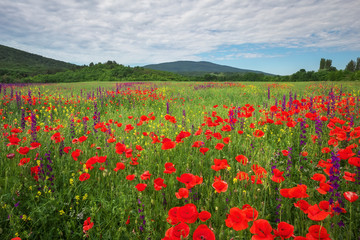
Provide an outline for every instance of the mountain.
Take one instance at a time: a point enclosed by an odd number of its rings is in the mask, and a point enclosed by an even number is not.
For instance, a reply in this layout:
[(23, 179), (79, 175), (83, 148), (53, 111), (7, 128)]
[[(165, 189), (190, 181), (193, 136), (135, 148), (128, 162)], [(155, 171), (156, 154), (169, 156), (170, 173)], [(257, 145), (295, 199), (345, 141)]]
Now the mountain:
[(0, 45), (0, 78), (1, 82), (9, 82), (18, 81), (22, 78), (39, 74), (54, 73), (71, 69), (78, 67), (76, 65), (44, 57), (34, 54), (13, 48), (2, 45)]
[(270, 74), (259, 71), (252, 70), (246, 69), (241, 69), (233, 67), (223, 65), (215, 64), (210, 62), (202, 61), (198, 62), (190, 61), (177, 61), (175, 62), (169, 62), (157, 64), (150, 64), (143, 67), (146, 68), (177, 73), (188, 75), (193, 75), (191, 74), (197, 75), (200, 73), (204, 74), (209, 73), (257, 73), (261, 74), (272, 75)]

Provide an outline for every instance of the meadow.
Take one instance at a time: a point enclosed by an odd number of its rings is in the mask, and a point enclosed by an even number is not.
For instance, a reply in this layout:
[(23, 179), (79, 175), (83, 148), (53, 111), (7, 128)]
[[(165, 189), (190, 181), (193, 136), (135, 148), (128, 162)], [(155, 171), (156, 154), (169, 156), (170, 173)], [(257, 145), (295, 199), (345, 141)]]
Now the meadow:
[(0, 239), (209, 239), (323, 239), (359, 239), (360, 235), (360, 146), (360, 84), (353, 82), (266, 83), (165, 82), (88, 82), (59, 84), (0, 84), (0, 129), (1, 133), (0, 160)]

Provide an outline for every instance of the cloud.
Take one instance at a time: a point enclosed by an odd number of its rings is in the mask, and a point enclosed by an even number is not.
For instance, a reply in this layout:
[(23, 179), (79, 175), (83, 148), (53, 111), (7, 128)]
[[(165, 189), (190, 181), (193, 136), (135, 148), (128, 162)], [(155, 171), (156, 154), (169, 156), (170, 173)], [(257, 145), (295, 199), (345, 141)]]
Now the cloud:
[[(331, 48), (352, 51), (360, 51), (360, 25), (356, 24), (360, 2), (356, 0), (304, 0), (300, 1), (290, 0), (273, 1), (261, 0), (256, 1), (248, 0), (241, 1), (235, 0), (214, 1), (210, 0), (197, 1), (191, 0), (162, 1), (152, 0), (134, 0), (130, 1), (118, 0), (67, 0), (57, 1), (35, 0), (1, 0), (0, 5), (0, 43), (43, 55), (71, 62), (88, 64), (90, 62), (113, 60), (127, 65), (168, 61), (183, 59), (192, 60), (201, 60), (201, 54), (220, 51), (222, 46), (257, 44), (267, 46), (289, 48)], [(233, 52), (233, 57), (255, 58), (267, 56), (256, 51)]]

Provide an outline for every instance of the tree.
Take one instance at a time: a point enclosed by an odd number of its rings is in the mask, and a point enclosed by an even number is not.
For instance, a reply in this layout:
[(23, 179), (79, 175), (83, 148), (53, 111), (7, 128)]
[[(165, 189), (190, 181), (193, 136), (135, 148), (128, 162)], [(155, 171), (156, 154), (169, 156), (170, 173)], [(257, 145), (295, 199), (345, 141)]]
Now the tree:
[(354, 72), (356, 68), (356, 66), (355, 61), (351, 60), (346, 66), (345, 70), (352, 72)]
[(332, 60), (330, 59), (326, 59), (325, 64), (325, 69), (328, 70), (330, 69), (332, 64)]
[(360, 70), (360, 57), (358, 57), (357, 60), (355, 70), (356, 71)]
[(325, 68), (325, 58), (321, 58), (320, 63), (319, 71), (320, 70), (321, 70)]

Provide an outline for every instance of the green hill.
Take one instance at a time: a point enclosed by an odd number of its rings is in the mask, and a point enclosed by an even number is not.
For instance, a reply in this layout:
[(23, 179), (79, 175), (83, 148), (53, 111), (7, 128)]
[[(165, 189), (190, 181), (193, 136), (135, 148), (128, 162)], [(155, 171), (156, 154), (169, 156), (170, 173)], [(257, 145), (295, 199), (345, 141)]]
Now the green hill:
[(0, 45), (0, 78), (1, 82), (19, 82), (22, 78), (32, 76), (39, 74), (50, 74), (78, 67), (76, 65), (52, 59), (44, 57), (6, 46)]
[(210, 62), (202, 61), (198, 62), (190, 61), (178, 61), (174, 62), (170, 62), (157, 64), (153, 64), (144, 66), (146, 68), (177, 73), (185, 75), (199, 75), (209, 73), (257, 73), (267, 75), (272, 75), (270, 74), (259, 71), (252, 70), (246, 69), (241, 69), (233, 67), (223, 65), (215, 64)]
[(182, 81), (187, 80), (185, 77), (174, 73), (142, 68), (143, 67), (134, 67), (126, 66), (119, 64), (114, 61), (107, 61), (106, 63), (102, 63), (94, 64), (92, 63), (88, 66), (83, 66), (73, 70), (69, 70), (62, 72), (58, 72), (54, 74), (45, 74), (39, 75), (26, 79), (27, 82), (39, 82), (43, 83), (52, 82), (75, 82), (98, 81)]

